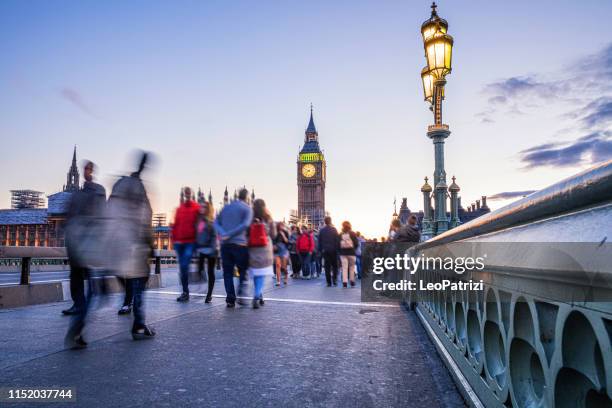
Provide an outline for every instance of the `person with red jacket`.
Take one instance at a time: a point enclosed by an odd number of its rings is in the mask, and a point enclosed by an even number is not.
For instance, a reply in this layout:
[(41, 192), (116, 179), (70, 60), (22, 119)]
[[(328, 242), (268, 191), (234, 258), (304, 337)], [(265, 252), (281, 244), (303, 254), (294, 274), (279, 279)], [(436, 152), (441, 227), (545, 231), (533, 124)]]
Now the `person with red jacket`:
[(189, 268), (192, 256), (195, 249), (196, 237), (196, 224), (199, 211), (199, 206), (196, 202), (192, 200), (192, 190), (188, 187), (183, 188), (184, 200), (176, 210), (174, 222), (171, 233), (172, 239), (179, 263), (180, 278), (183, 292), (177, 299), (178, 302), (185, 302), (189, 300), (189, 291), (188, 284)]
[(302, 226), (301, 230), (301, 234), (297, 237), (296, 248), (301, 260), (303, 277), (306, 279), (310, 279), (311, 271), (311, 257), (314, 250), (314, 239), (312, 234), (306, 226)]

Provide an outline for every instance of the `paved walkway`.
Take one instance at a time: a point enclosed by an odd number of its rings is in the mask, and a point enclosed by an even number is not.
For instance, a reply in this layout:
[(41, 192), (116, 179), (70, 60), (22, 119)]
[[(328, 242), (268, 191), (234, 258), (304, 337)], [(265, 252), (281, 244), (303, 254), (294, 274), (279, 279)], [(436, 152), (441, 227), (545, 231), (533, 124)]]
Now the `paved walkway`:
[[(86, 335), (90, 347), (84, 350), (63, 350), (63, 335), (69, 320), (59, 314), (68, 302), (0, 311), (0, 386), (41, 387), (56, 385), (76, 387), (78, 402), (69, 407), (229, 406), (238, 407), (460, 407), (464, 404), (415, 315), (395, 306), (360, 304), (360, 289), (326, 288), (322, 279), (292, 282), (286, 287), (268, 288), (266, 306), (256, 311), (249, 307), (225, 308), (222, 281), (218, 279), (213, 304), (204, 304), (202, 297), (193, 297), (188, 304), (178, 304), (175, 300), (178, 287), (170, 286), (147, 293), (148, 319), (159, 333), (154, 340), (133, 342), (129, 333), (132, 318), (115, 314), (122, 297), (112, 295), (92, 313)], [(194, 292), (202, 292), (204, 286), (193, 285)], [(62, 404), (50, 403), (54, 408)]]

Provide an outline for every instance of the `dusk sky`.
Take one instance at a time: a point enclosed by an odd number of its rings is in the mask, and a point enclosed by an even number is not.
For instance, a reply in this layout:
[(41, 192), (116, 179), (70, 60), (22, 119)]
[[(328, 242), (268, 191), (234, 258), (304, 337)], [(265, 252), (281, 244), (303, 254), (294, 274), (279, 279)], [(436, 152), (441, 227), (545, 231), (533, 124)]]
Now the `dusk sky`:
[[(327, 209), (338, 224), (346, 218), (368, 236), (386, 236), (395, 198), (407, 197), (411, 211), (422, 210), (420, 187), (434, 169), (433, 145), (425, 133), (433, 118), (423, 98), (419, 72), (425, 63), (420, 26), (430, 15), (430, 1), (102, 1), (5, 1), (0, 2), (0, 132), (2, 155), (0, 162), (0, 208), (10, 208), (10, 189), (29, 188), (51, 194), (63, 188), (75, 143), (79, 159), (89, 158), (99, 165), (98, 179), (110, 190), (115, 177), (131, 171), (130, 152), (137, 147), (155, 152), (159, 160), (148, 178), (154, 211), (172, 214), (182, 185), (211, 189), (217, 206), (226, 184), (231, 191), (244, 184), (266, 200), (275, 218), (280, 220), (297, 207), (296, 157), (303, 140), (311, 102), (322, 148), (327, 158)], [(457, 1), (439, 0), (438, 14), (449, 22), (449, 33), (454, 37), (453, 70), (447, 79), (444, 119), (452, 133), (446, 144), (446, 170), (449, 179), (456, 174), (464, 206), (484, 195), (507, 198), (488, 202), (493, 209), (510, 202), (511, 192), (537, 190), (612, 157), (612, 1)]]

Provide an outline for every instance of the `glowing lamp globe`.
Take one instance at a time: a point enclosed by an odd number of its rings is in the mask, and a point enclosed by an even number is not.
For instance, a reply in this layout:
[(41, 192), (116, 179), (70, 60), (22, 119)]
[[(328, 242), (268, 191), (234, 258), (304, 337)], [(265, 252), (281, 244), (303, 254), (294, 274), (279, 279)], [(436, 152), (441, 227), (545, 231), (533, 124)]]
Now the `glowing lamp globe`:
[(428, 68), (431, 74), (437, 79), (444, 79), (445, 76), (451, 72), (452, 66), (452, 56), (453, 38), (449, 35), (441, 31), (437, 31), (425, 41), (425, 51)]
[(424, 97), (425, 101), (432, 103), (433, 94), (434, 90), (434, 85), (435, 79), (429, 70), (427, 66), (422, 69), (421, 75), (423, 86), (424, 93)]
[(430, 18), (422, 23), (421, 31), (423, 38), (424, 43), (437, 32), (440, 31), (447, 34), (448, 25), (447, 21), (441, 18), (437, 15), (435, 2), (431, 6), (432, 10)]

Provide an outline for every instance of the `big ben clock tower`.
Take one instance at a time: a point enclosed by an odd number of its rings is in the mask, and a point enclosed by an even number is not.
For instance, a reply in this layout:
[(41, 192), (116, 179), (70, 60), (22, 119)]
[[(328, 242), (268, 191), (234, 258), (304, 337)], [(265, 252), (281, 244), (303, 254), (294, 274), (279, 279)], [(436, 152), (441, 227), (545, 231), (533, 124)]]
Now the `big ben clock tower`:
[(318, 141), (318, 133), (315, 126), (313, 118), (312, 106), (311, 104), (310, 120), (307, 128), (305, 132), (305, 139), (304, 144), (299, 154), (297, 163), (298, 205), (298, 216), (300, 220), (307, 220), (312, 227), (317, 228), (322, 225), (325, 215), (325, 193), (326, 171), (326, 163)]

